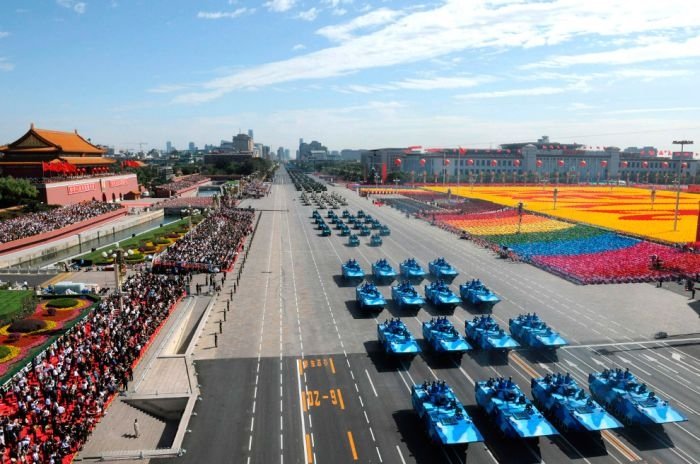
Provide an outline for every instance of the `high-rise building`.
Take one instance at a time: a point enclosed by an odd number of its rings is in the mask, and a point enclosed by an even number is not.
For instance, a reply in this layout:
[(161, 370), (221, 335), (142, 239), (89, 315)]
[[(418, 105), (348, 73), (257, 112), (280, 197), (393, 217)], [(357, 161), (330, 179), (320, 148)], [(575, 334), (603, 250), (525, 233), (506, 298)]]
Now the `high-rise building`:
[(285, 149), (284, 152), (284, 159), (288, 161), (289, 159), (290, 161), (290, 149)]
[(283, 147), (278, 147), (277, 152), (277, 159), (278, 161), (282, 161), (285, 159), (284, 156), (285, 151)]
[(263, 145), (262, 148), (262, 157), (267, 160), (271, 160), (271, 150), (269, 146)]
[(326, 159), (328, 154), (328, 149), (318, 141), (313, 141), (309, 143), (304, 143), (302, 138), (300, 141), (298, 160), (321, 159)]
[(263, 144), (259, 143), (254, 143), (253, 146), (253, 157), (258, 158), (262, 157), (263, 151)]
[(247, 131), (248, 136), (252, 139), (254, 139), (254, 133), (253, 129), (248, 129), (248, 133)]
[(166, 144), (166, 153), (170, 154), (173, 150), (173, 147), (171, 141), (167, 141)]
[(188, 151), (193, 152), (195, 152), (197, 149), (194, 142), (189, 142), (188, 147)]
[(233, 146), (234, 150), (240, 153), (253, 154), (253, 140), (250, 136), (246, 134), (241, 133), (233, 137)]

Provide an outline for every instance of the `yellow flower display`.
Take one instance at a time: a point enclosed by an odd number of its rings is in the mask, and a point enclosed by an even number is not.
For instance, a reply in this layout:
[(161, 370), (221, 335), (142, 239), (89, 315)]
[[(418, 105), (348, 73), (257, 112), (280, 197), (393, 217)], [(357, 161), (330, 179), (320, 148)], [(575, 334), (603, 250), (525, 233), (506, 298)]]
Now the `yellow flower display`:
[(654, 191), (642, 188), (620, 187), (557, 186), (556, 210), (554, 206), (554, 185), (547, 186), (517, 186), (429, 187), (428, 190), (446, 193), (449, 188), (454, 195), (485, 200), (512, 207), (523, 201), (525, 209), (576, 222), (594, 225), (638, 236), (678, 243), (694, 242), (700, 203), (700, 194), (682, 192), (680, 198), (677, 232), (673, 228), (676, 192), (665, 190)]
[(10, 345), (3, 345), (10, 351), (4, 357), (0, 358), (0, 364), (4, 363), (16, 357), (20, 354), (21, 350), (20, 348)]

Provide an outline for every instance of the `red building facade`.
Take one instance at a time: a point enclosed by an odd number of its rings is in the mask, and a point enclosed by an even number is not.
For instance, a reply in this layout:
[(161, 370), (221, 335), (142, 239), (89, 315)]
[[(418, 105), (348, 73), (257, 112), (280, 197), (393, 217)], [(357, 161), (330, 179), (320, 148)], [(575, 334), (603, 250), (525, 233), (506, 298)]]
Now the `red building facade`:
[(77, 133), (38, 129), (32, 124), (28, 132), (11, 144), (0, 147), (0, 175), (26, 179), (33, 183), (39, 191), (40, 199), (48, 204), (67, 205), (89, 200), (112, 202), (121, 200), (126, 196), (132, 196), (140, 191), (135, 173), (116, 174), (113, 170), (116, 160), (105, 157), (105, 150), (92, 144)]

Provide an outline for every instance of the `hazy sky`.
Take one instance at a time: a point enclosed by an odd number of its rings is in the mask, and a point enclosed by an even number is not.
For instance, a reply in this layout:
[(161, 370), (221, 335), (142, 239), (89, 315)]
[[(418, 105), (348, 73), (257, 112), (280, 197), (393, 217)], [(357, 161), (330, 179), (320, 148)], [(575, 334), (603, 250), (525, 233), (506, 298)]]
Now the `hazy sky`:
[(254, 129), (257, 142), (296, 149), (299, 138), (320, 140), (332, 149), (415, 145), (481, 147), (514, 141), (529, 141), (547, 133), (554, 141), (627, 147), (649, 145), (668, 150), (673, 139), (690, 138), (700, 143), (700, 10), (695, 0), (555, 0), (529, 1), (491, 0), (407, 1), (321, 0), (1, 0), (0, 5), (0, 144), (14, 140), (34, 122), (38, 127), (78, 131), (95, 142), (133, 150), (143, 141), (146, 148), (164, 148), (167, 139), (182, 149), (191, 140), (200, 146), (229, 138), (240, 130)]

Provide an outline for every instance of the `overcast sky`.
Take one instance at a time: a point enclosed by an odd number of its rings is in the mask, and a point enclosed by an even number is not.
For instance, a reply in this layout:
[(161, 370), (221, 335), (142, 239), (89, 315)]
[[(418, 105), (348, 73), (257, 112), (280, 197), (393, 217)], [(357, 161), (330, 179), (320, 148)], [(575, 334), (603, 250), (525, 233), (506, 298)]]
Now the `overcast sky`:
[(229, 138), (240, 130), (254, 129), (257, 142), (296, 149), (299, 138), (319, 140), (332, 149), (420, 145), (427, 147), (486, 147), (508, 142), (533, 140), (546, 133), (556, 142), (576, 142), (591, 145), (639, 146), (652, 145), (669, 150), (673, 139), (688, 138), (700, 141), (700, 10), (694, 0), (609, 0), (493, 1), (457, 0), (428, 2), (341, 0), (254, 0), (1, 0), (0, 5), (0, 144), (12, 141), (25, 132), (31, 122), (42, 128), (78, 131), (95, 142), (122, 148), (164, 148), (167, 139), (181, 149), (191, 140), (199, 146)]

